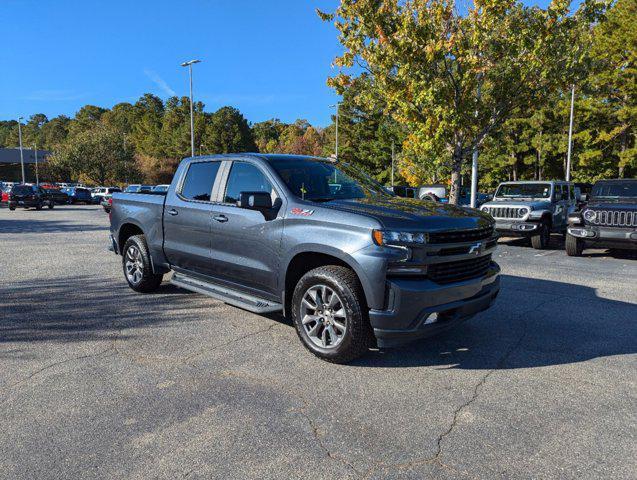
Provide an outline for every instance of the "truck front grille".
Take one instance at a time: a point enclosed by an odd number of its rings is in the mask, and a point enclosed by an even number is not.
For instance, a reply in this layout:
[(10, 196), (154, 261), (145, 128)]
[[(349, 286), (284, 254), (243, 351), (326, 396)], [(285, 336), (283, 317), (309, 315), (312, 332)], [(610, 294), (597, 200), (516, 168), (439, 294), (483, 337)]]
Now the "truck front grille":
[(433, 244), (458, 243), (469, 242), (490, 238), (492, 237), (494, 231), (493, 227), (487, 227), (485, 228), (455, 231), (435, 232), (429, 234), (429, 243)]
[(487, 211), (493, 218), (498, 219), (521, 219), (530, 212), (527, 207), (501, 207), (487, 206)]
[(621, 227), (637, 227), (637, 211), (622, 211), (594, 210), (596, 213), (596, 218), (592, 221), (586, 222), (593, 225)]
[(487, 272), (491, 262), (491, 255), (487, 255), (482, 257), (458, 261), (434, 264), (429, 265), (428, 270), (428, 278), (437, 283), (444, 284), (482, 277)]

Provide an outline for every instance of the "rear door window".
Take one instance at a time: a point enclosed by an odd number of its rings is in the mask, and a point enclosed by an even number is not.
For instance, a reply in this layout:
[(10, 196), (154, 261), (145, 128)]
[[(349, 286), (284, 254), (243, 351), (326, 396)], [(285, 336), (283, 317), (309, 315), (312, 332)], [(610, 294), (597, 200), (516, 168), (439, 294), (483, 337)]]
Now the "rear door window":
[(190, 164), (183, 183), (180, 194), (184, 199), (192, 201), (204, 201), (209, 202), (211, 198), (211, 194), (215, 179), (220, 166), (220, 162), (199, 162)]

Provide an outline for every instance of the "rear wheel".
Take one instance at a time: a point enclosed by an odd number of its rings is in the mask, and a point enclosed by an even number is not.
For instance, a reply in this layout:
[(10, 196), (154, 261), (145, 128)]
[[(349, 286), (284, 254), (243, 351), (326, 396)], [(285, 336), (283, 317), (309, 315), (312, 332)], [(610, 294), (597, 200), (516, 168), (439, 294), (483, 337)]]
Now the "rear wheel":
[(42, 210), (43, 206), (43, 203), (41, 202), (36, 205), (36, 210)]
[(52, 201), (50, 201), (48, 205), (48, 209), (53, 209), (54, 207), (54, 202)]
[(565, 244), (566, 252), (568, 256), (581, 256), (584, 248), (584, 244), (583, 240), (573, 236), (567, 233), (566, 238)]
[(354, 272), (344, 267), (331, 265), (317, 268), (305, 274), (296, 285), (292, 299), (292, 317), (298, 335), (305, 347), (318, 357), (334, 363), (346, 363), (362, 355), (375, 345), (373, 332), (369, 323), (362, 287)]
[(9, 208), (10, 211), (14, 211), (16, 208), (17, 207), (11, 206)]
[(122, 259), (124, 275), (130, 287), (137, 292), (147, 293), (155, 291), (160, 285), (163, 278), (163, 274), (153, 274), (150, 256), (144, 235), (133, 235), (125, 242)]
[(546, 222), (542, 222), (538, 230), (537, 234), (531, 236), (531, 244), (534, 249), (542, 249), (546, 248), (549, 244), (550, 240), (550, 230), (549, 226)]

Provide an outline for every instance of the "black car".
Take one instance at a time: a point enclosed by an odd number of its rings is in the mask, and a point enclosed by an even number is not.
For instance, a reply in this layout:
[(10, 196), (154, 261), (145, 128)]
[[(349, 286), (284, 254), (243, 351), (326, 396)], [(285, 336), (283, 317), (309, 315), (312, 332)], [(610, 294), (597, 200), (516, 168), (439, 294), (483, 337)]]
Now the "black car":
[(604, 180), (596, 182), (592, 190), (588, 203), (584, 209), (569, 216), (566, 243), (566, 251), (569, 256), (579, 256), (587, 246), (595, 248), (637, 249), (637, 179), (618, 179), (616, 180)]
[(65, 205), (70, 203), (69, 196), (65, 193), (57, 189), (53, 188), (43, 188), (46, 194), (53, 200), (54, 204), (59, 205)]
[(53, 209), (55, 203), (51, 196), (43, 189), (37, 186), (27, 185), (14, 185), (9, 191), (7, 195), (8, 201), (8, 206), (10, 210), (14, 210), (18, 207), (29, 208), (35, 208), (40, 211), (46, 205), (49, 209)]

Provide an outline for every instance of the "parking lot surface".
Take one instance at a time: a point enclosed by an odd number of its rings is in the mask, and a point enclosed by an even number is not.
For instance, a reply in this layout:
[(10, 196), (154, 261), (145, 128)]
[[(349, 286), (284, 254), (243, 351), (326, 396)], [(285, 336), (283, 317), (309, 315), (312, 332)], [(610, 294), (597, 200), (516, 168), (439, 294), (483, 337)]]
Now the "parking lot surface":
[(291, 324), (278, 315), (259, 316), (165, 284), (157, 294), (141, 295), (127, 288), (118, 257), (107, 251), (108, 216), (97, 206), (65, 206), (49, 211), (0, 211), (0, 479), (125, 478), (308, 478), (485, 478), (635, 478), (637, 455), (637, 257), (589, 250), (584, 258), (567, 258), (556, 235), (551, 249), (537, 252), (518, 240), (502, 240), (496, 256), (503, 272), (501, 293), (494, 307), (448, 333), (397, 349), (371, 353), (350, 365), (340, 366), (319, 361), (302, 347)]

